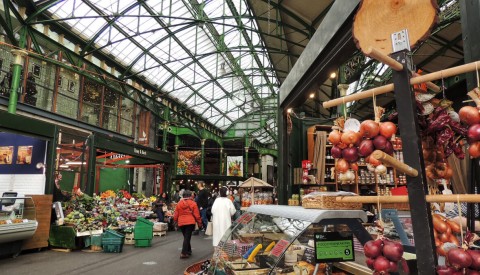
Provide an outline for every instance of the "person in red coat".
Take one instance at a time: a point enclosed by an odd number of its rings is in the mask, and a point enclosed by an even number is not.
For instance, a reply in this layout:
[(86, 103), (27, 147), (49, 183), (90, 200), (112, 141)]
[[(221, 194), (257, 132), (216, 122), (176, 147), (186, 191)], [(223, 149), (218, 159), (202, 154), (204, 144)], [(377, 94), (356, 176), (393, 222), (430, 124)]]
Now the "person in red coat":
[(199, 210), (195, 201), (193, 200), (191, 191), (185, 190), (183, 194), (183, 198), (179, 201), (176, 207), (174, 214), (174, 220), (182, 232), (184, 239), (182, 249), (182, 251), (179, 258), (183, 259), (188, 258), (192, 253), (190, 241), (191, 239), (192, 233), (195, 229), (196, 222), (201, 230), (202, 226), (202, 221), (200, 215)]

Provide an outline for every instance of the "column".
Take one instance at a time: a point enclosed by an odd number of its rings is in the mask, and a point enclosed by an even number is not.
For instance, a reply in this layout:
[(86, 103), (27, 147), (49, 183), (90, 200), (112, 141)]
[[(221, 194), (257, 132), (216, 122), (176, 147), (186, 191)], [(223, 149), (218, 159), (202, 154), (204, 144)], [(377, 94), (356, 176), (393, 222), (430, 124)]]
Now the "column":
[(219, 174), (222, 175), (223, 173), (223, 149), (225, 148), (221, 147), (220, 149), (219, 160)]
[(163, 129), (162, 150), (166, 152), (167, 152), (167, 144), (168, 128), (168, 121), (164, 121), (162, 127), (163, 125)]
[(14, 57), (12, 72), (12, 79), (10, 84), (11, 86), (9, 102), (8, 107), (8, 112), (15, 115), (18, 99), (18, 89), (19, 89), (21, 73), (24, 61), (24, 57), (28, 54), (25, 50), (12, 49), (11, 51)]
[(249, 148), (247, 145), (245, 148), (245, 156), (244, 175), (242, 176), (247, 177), (248, 177), (248, 154)]
[(201, 175), (204, 175), (204, 166), (205, 150), (205, 143), (206, 139), (201, 139)]
[(177, 169), (178, 155), (178, 151), (179, 145), (177, 144), (174, 145), (175, 150), (174, 155), (174, 164), (173, 164), (174, 166), (173, 171), (174, 175), (177, 175)]
[[(345, 96), (347, 91), (349, 87), (349, 85), (347, 84), (340, 84), (337, 86), (339, 90), (340, 97), (344, 97)], [(338, 106), (337, 112), (339, 115), (340, 116), (344, 116), (344, 115), (346, 111), (346, 104), (343, 104)], [(346, 116), (345, 119), (347, 119)]]
[(260, 152), (258, 159), (258, 169), (259, 173), (258, 178), (261, 179), (262, 179), (262, 155)]

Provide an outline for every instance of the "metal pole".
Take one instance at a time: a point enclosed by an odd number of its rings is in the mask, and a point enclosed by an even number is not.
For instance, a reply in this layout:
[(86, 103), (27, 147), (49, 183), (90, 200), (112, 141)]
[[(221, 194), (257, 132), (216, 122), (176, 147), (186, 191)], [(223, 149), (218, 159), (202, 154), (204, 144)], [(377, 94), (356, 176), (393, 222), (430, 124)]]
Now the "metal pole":
[(398, 121), (403, 146), (403, 150), (405, 163), (417, 170), (422, 172), (416, 177), (407, 176), (407, 184), (411, 215), (414, 234), (414, 238), (416, 250), (418, 274), (434, 274), (437, 262), (436, 256), (436, 249), (433, 236), (433, 230), (431, 213), (429, 204), (426, 200), (426, 195), (428, 192), (428, 186), (426, 179), (425, 170), (420, 137), (420, 132), (418, 124), (415, 98), (410, 85), (410, 76), (409, 69), (411, 66), (410, 56), (408, 51), (402, 51), (392, 54), (392, 57), (404, 65), (402, 71), (392, 71), (395, 90), (395, 98), (397, 106), (397, 110), (400, 110)]
[(27, 51), (14, 49), (13, 48), (12, 53), (14, 56), (14, 61), (12, 70), (12, 74), (11, 81), (10, 85), (11, 85), (9, 102), (8, 107), (8, 112), (15, 115), (18, 99), (18, 92), (20, 84), (21, 73), (25, 56), (27, 55)]
[(205, 139), (201, 139), (201, 175), (204, 175), (204, 167), (205, 151), (205, 141), (206, 141)]

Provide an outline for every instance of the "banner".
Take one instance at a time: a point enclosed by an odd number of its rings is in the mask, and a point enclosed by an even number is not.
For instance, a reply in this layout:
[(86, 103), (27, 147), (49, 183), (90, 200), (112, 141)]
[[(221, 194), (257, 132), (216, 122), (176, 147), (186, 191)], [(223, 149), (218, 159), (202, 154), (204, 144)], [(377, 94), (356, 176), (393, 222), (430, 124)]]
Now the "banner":
[(177, 175), (200, 175), (201, 173), (201, 151), (179, 151), (178, 154), (177, 171)]
[(227, 176), (236, 176), (243, 177), (243, 156), (227, 156)]

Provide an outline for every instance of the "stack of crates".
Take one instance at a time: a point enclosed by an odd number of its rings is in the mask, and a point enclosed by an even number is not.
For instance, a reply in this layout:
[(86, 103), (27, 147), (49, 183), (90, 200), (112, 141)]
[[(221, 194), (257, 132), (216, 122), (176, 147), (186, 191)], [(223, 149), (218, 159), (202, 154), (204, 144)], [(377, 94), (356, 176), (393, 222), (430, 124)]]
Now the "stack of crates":
[(134, 228), (134, 233), (135, 247), (149, 247), (151, 246), (151, 242), (153, 238), (153, 223), (141, 217), (138, 217)]
[(102, 235), (102, 243), (103, 251), (107, 253), (121, 253), (122, 251), (123, 246), (124, 242), (124, 235), (121, 234), (113, 230), (106, 230)]
[(85, 237), (85, 247), (91, 247), (89, 248), (93, 251), (101, 251), (102, 249), (102, 235), (93, 235)]

